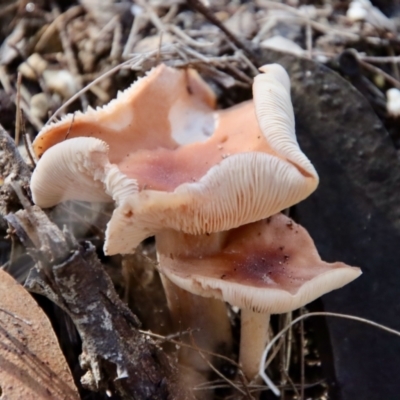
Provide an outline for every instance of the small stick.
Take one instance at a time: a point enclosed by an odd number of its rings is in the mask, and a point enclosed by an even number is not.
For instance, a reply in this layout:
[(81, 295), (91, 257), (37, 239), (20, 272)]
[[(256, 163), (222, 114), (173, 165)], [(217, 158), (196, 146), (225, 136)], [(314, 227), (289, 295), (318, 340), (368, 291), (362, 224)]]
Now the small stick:
[(244, 51), (247, 55), (253, 59), (256, 59), (255, 54), (244, 45), (241, 40), (238, 39), (229, 29), (225, 27), (211, 11), (202, 3), (198, 0), (186, 0), (186, 3), (204, 16), (209, 21), (220, 29), (234, 45)]
[[(172, 339), (170, 338), (172, 337), (180, 335), (183, 333), (191, 333), (187, 331), (186, 331), (167, 336), (165, 336), (148, 331), (140, 330), (141, 329), (137, 330), (144, 335), (148, 335), (152, 337), (157, 338), (163, 341), (167, 341), (177, 345), (180, 346), (189, 348), (193, 350), (199, 350), (199, 349), (190, 344)], [(220, 354), (210, 351), (204, 349), (200, 349), (200, 350), (203, 354), (207, 354), (216, 357), (220, 358), (230, 363), (235, 366), (235, 367), (240, 368), (239, 364), (230, 358)]]
[(114, 29), (113, 36), (112, 44), (110, 54), (110, 58), (114, 64), (114, 65), (118, 63), (120, 61), (122, 54), (123, 51), (121, 41), (122, 43), (122, 26), (120, 21), (118, 17), (116, 24), (116, 25)]
[(160, 63), (161, 55), (162, 42), (163, 36), (163, 31), (160, 31), (160, 34), (158, 46), (158, 50), (156, 56), (156, 64), (158, 65)]
[(0, 82), (4, 89), (7, 94), (10, 95), (13, 91), (9, 78), (4, 65), (0, 65)]
[(122, 63), (112, 68), (95, 79), (80, 90), (56, 110), (52, 116), (46, 123), (45, 125), (47, 125), (53, 121), (60, 114), (63, 109), (69, 105), (78, 98), (83, 93), (90, 89), (94, 85), (98, 84), (102, 80), (123, 68), (123, 67), (127, 66), (131, 64), (131, 69), (138, 65), (139, 65), (144, 61), (152, 57), (159, 50), (153, 51), (145, 54), (137, 55)]
[(381, 56), (383, 57), (375, 56), (370, 56), (358, 55), (359, 60), (361, 60), (370, 63), (384, 64), (387, 63), (400, 63), (400, 56)]
[(196, 40), (193, 39), (177, 26), (175, 25), (168, 25), (167, 27), (169, 31), (173, 32), (176, 36), (180, 37), (183, 40), (189, 45), (195, 47), (201, 48), (208, 47), (215, 45), (213, 42), (200, 42)]
[[(69, 37), (66, 31), (64, 17), (57, 6), (53, 5), (53, 9), (54, 19), (58, 19), (58, 23), (57, 27), (59, 32), (59, 36), (66, 56), (66, 60), (70, 71), (74, 75), (76, 83), (79, 89), (82, 89), (82, 80), (79, 71), (78, 67)], [(80, 96), (81, 104), (83, 110), (86, 110), (89, 104), (86, 94), (83, 91)]]
[[(282, 346), (280, 353), (280, 359), (279, 363), (281, 386), (281, 394), (280, 396), (281, 400), (285, 400), (285, 392), (287, 380), (287, 375), (285, 369), (285, 356), (287, 345), (286, 341), (287, 335), (286, 336), (283, 341)], [(288, 325), (284, 322), (287, 316), (283, 314), (279, 316), (280, 328), (287, 326)]]
[[(304, 322), (302, 319), (300, 322), (300, 353), (301, 373), (301, 386), (300, 390), (301, 390), (300, 400), (304, 400), (304, 396), (305, 372), (305, 352), (304, 327)], [(303, 308), (301, 308), (300, 311), (301, 315), (305, 314), (304, 313)]]
[(75, 112), (72, 116), (71, 122), (69, 126), (65, 136), (64, 139), (65, 140), (67, 140), (70, 133), (72, 127), (74, 123), (75, 117)]
[[(293, 330), (294, 329), (290, 328), (287, 337), (287, 347), (285, 365), (285, 371), (288, 375), (288, 373), (290, 366), (290, 365), (292, 350)], [(286, 324), (290, 324), (292, 320), (292, 312), (287, 312), (286, 317), (287, 315)]]
[(312, 28), (310, 23), (308, 22), (307, 21), (306, 28), (306, 44), (308, 56), (309, 59), (312, 59), (313, 52), (312, 39)]
[(25, 148), (27, 152), (29, 158), (33, 166), (36, 167), (37, 159), (33, 149), (32, 143), (30, 137), (28, 133), (25, 133), (23, 137), (24, 138), (24, 142)]
[(371, 72), (372, 72), (378, 75), (382, 75), (385, 79), (388, 82), (398, 89), (400, 89), (400, 82), (396, 79), (381, 69), (366, 62), (365, 61), (358, 58), (360, 65)]
[[(396, 62), (391, 62), (392, 66), (394, 75), (397, 80), (400, 80), (400, 75), (399, 68)], [(389, 52), (394, 59), (394, 51), (392, 47), (389, 47)]]
[(127, 40), (123, 50), (122, 57), (124, 59), (128, 57), (132, 50), (134, 43), (136, 43), (136, 38), (138, 34), (140, 27), (140, 22), (144, 17), (141, 15), (136, 15), (134, 18), (130, 32)]
[[(368, 43), (374, 45), (386, 45), (390, 42), (386, 39), (382, 39), (377, 37), (363, 37), (359, 34), (336, 28), (332, 28), (331, 26), (315, 21), (306, 16), (299, 10), (291, 6), (285, 4), (270, 0), (258, 0), (257, 5), (262, 8), (273, 8), (278, 9), (285, 10), (294, 14), (299, 18), (298, 22), (304, 24), (309, 23), (313, 29), (319, 32), (324, 33), (333, 33), (339, 36), (347, 38), (351, 40), (359, 41), (361, 38)], [(283, 20), (286, 18), (279, 18), (279, 20)]]
[(16, 109), (16, 114), (15, 135), (15, 141), (17, 147), (19, 144), (21, 125), (21, 109), (20, 105), (21, 97), (21, 86), (22, 76), (20, 72), (18, 72), (17, 79), (17, 88)]
[(273, 352), (270, 355), (265, 364), (265, 368), (267, 368), (271, 363), (281, 349), (283, 345), (285, 339), (283, 336), (281, 339), (275, 347)]
[[(296, 394), (296, 398), (299, 398), (300, 395), (296, 387), (296, 386), (293, 381), (290, 377), (287, 371), (284, 370), (282, 371), (285, 376), (285, 378), (289, 383), (292, 389), (295, 393)], [(283, 395), (283, 391), (282, 389), (282, 393)]]
[(218, 376), (224, 380), (231, 386), (241, 393), (241, 394), (245, 395), (246, 393), (242, 390), (232, 381), (223, 375), (210, 361), (206, 358), (202, 352), (197, 346), (194, 340), (193, 336), (191, 336), (192, 345), (198, 352), (201, 357), (208, 365)]

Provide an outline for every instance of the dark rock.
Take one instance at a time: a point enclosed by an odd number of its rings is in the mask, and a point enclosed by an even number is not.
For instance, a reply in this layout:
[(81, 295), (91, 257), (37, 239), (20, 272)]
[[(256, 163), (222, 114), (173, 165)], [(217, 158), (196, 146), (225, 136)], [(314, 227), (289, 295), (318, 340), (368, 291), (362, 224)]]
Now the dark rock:
[(15, 132), (15, 124), (16, 108), (10, 96), (2, 89), (0, 89), (0, 122), (3, 126), (6, 131), (11, 132)]

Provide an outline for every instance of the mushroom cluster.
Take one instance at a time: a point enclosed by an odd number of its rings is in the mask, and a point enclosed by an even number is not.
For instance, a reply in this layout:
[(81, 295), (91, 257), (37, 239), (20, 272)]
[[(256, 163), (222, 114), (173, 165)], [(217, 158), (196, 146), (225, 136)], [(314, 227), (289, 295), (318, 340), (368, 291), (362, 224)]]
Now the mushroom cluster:
[[(194, 339), (213, 352), (223, 342), (230, 346), (230, 327), (224, 301), (242, 309), (242, 322), (240, 360), (247, 378), (252, 379), (257, 373), (262, 350), (266, 343), (269, 314), (285, 312), (299, 307), (327, 292), (342, 286), (359, 276), (360, 270), (341, 263), (329, 264), (321, 261), (312, 240), (304, 229), (279, 212), (305, 199), (318, 186), (318, 176), (311, 163), (299, 148), (296, 138), (289, 77), (281, 65), (271, 64), (260, 68), (261, 73), (254, 79), (252, 100), (225, 110), (216, 110), (215, 95), (194, 69), (176, 70), (163, 65), (158, 66), (103, 108), (67, 116), (60, 121), (45, 127), (35, 140), (34, 149), (40, 159), (32, 177), (31, 187), (35, 203), (42, 207), (51, 207), (64, 200), (114, 201), (116, 207), (106, 229), (105, 254), (132, 253), (143, 239), (155, 235), (159, 261), (159, 269), (162, 274), (172, 315), (201, 332)], [(181, 362), (203, 373), (205, 362), (187, 354), (181, 358)]]

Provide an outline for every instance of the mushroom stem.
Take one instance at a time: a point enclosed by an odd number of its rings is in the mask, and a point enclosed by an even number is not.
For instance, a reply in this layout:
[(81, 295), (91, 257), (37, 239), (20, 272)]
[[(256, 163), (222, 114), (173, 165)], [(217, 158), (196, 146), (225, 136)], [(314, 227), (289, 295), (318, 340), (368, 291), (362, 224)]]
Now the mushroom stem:
[(184, 233), (171, 230), (167, 230), (156, 235), (157, 251), (165, 255), (171, 254), (175, 257), (196, 257), (201, 258), (216, 254), (220, 252), (224, 246), (228, 235), (228, 231), (217, 232), (208, 234), (194, 235)]
[[(209, 364), (210, 360), (214, 365), (219, 359), (212, 360), (212, 356), (207, 353), (199, 353), (201, 349), (215, 353), (229, 356), (232, 349), (232, 337), (231, 326), (226, 306), (223, 301), (210, 297), (195, 295), (186, 290), (182, 289), (169, 280), (165, 275), (161, 274), (162, 280), (175, 331), (182, 332), (181, 341), (193, 345), (195, 349), (182, 346), (179, 351), (179, 361), (182, 371), (182, 378), (186, 387), (193, 387), (207, 380), (211, 369)], [(174, 231), (167, 231), (156, 235), (156, 242), (161, 271), (168, 257), (171, 261), (176, 257), (193, 257), (200, 260), (205, 256), (217, 253), (223, 248), (227, 233), (223, 232), (203, 235), (190, 235)], [(190, 277), (191, 271), (189, 266), (187, 273)]]
[(187, 387), (193, 387), (207, 380), (210, 369), (209, 362), (214, 361), (210, 355), (205, 353), (199, 354), (201, 349), (220, 354), (229, 355), (232, 345), (231, 327), (225, 303), (219, 300), (195, 295), (178, 287), (162, 274), (161, 276), (165, 291), (175, 330), (182, 333), (180, 340), (193, 346), (193, 348), (182, 346), (179, 351), (179, 361), (182, 371), (182, 376)]
[(271, 314), (255, 312), (249, 309), (243, 309), (241, 311), (241, 328), (240, 351), (239, 359), (244, 374), (249, 381), (253, 380), (258, 374), (261, 357), (268, 340), (268, 331), (270, 316)]

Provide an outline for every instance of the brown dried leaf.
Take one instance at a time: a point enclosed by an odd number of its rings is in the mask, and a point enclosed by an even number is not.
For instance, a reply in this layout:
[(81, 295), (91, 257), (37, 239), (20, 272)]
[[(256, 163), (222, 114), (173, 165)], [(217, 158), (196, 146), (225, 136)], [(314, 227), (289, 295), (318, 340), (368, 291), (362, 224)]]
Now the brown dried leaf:
[(80, 399), (69, 369), (62, 353), (50, 322), (43, 312), (26, 290), (4, 271), (0, 269), (0, 391), (1, 399), (13, 400), (22, 399), (50, 399), (61, 400)]

